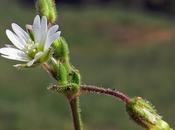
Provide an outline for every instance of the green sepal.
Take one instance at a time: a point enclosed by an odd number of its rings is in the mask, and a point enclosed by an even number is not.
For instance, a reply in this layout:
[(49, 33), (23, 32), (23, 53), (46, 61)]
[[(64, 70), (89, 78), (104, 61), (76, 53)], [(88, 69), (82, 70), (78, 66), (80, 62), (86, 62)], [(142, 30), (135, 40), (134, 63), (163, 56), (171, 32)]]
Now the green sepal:
[(50, 24), (51, 23), (52, 24), (56, 22), (57, 16), (56, 9), (55, 0), (37, 0), (36, 5), (37, 11), (39, 12), (41, 16), (46, 16)]
[(65, 67), (62, 63), (59, 63), (58, 74), (59, 74), (58, 83), (59, 85), (63, 86), (68, 84), (68, 73)]
[(72, 82), (78, 85), (82, 84), (81, 83), (81, 78), (80, 74), (78, 70), (74, 70), (72, 73)]
[(58, 80), (59, 80), (59, 61), (55, 60), (53, 57), (51, 58), (49, 63), (52, 71), (55, 79)]
[(52, 45), (52, 47), (53, 47), (55, 51), (54, 52), (54, 58), (59, 59), (64, 59), (68, 58), (69, 54), (69, 50), (68, 45), (66, 41), (63, 37), (60, 37), (60, 38), (54, 41)]
[(136, 123), (149, 130), (172, 130), (168, 124), (168, 123), (165, 122), (159, 114), (157, 114), (157, 112), (155, 108), (152, 104), (145, 100), (140, 97), (136, 97), (136, 98), (131, 99), (129, 103), (126, 105), (126, 109), (129, 115)]
[(38, 64), (43, 63), (49, 60), (53, 54), (53, 49), (51, 48), (47, 49), (49, 50), (44, 51), (44, 53), (42, 57), (35, 62), (38, 63), (40, 63)]

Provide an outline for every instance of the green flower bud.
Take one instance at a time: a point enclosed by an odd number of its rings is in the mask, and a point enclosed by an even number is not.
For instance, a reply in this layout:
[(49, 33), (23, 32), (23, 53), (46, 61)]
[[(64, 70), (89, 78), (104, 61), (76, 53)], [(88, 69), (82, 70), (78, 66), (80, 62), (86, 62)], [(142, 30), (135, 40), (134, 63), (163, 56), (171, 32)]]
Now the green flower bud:
[(67, 58), (69, 54), (69, 50), (68, 45), (66, 41), (63, 37), (61, 37), (55, 41), (54, 42), (52, 45), (52, 47), (53, 47), (55, 51), (54, 52), (54, 57), (57, 59), (61, 59), (59, 58), (66, 59)]
[(37, 9), (40, 14), (40, 15), (45, 16), (46, 16), (50, 24), (51, 23), (55, 23), (57, 18), (56, 8), (55, 1), (56, 0), (37, 0), (36, 5), (36, 7)]
[(52, 72), (53, 77), (57, 80), (59, 80), (59, 61), (57, 61), (52, 57), (49, 64), (50, 64), (50, 65)]
[(81, 81), (81, 77), (79, 71), (78, 70), (74, 70), (72, 73), (72, 82), (78, 85), (80, 85)]
[(68, 73), (65, 67), (62, 63), (59, 63), (58, 72), (59, 75), (58, 82), (59, 85), (63, 86), (68, 84)]
[(172, 130), (168, 124), (164, 121), (163, 121), (161, 116), (157, 114), (157, 112), (152, 104), (151, 104), (147, 101), (141, 98), (141, 97), (137, 97), (132, 99), (131, 100), (126, 106), (126, 109), (131, 118), (137, 123), (143, 127), (149, 130)]

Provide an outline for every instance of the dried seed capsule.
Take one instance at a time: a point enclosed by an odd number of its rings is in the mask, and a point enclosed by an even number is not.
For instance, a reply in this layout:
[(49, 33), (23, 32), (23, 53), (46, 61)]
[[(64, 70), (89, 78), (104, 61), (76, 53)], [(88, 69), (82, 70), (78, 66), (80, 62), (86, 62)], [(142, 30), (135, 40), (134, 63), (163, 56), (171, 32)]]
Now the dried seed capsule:
[(172, 130), (168, 124), (168, 123), (165, 122), (160, 115), (158, 115), (156, 110), (155, 110), (154, 106), (147, 101), (141, 98), (141, 97), (138, 97), (131, 99), (131, 101), (126, 105), (126, 109), (131, 118), (137, 123), (143, 127), (149, 130)]

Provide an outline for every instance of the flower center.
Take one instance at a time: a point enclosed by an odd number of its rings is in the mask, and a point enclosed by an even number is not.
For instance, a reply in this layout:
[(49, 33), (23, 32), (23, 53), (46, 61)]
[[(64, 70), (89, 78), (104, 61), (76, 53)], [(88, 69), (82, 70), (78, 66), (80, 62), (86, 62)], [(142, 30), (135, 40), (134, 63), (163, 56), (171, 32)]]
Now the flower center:
[(25, 52), (28, 56), (29, 58), (34, 59), (35, 55), (39, 52), (43, 51), (43, 46), (42, 48), (41, 44), (37, 43), (35, 43), (32, 41), (28, 42), (30, 43), (25, 44)]

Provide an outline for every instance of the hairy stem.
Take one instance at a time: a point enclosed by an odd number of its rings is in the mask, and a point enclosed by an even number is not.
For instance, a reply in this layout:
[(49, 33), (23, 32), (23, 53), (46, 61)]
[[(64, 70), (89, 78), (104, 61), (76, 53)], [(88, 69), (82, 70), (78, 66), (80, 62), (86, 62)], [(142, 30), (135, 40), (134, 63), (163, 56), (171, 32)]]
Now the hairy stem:
[(112, 96), (118, 99), (119, 99), (126, 104), (128, 104), (130, 102), (130, 98), (124, 94), (119, 91), (115, 90), (116, 89), (104, 88), (90, 85), (81, 85), (81, 93), (87, 92), (86, 93), (88, 92), (91, 93), (103, 94), (108, 96)]
[(77, 98), (69, 99), (69, 101), (72, 113), (73, 122), (74, 126), (74, 130), (83, 130), (82, 122), (81, 117), (80, 111), (81, 112), (80, 108), (79, 104), (80, 106), (79, 102), (80, 104), (79, 99), (79, 97), (75, 97)]

